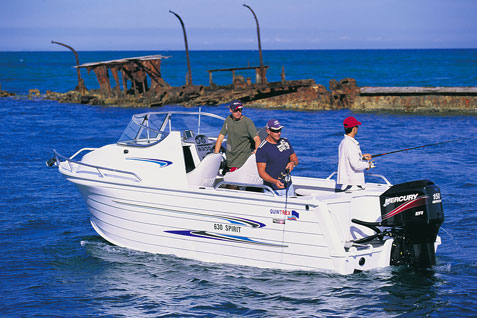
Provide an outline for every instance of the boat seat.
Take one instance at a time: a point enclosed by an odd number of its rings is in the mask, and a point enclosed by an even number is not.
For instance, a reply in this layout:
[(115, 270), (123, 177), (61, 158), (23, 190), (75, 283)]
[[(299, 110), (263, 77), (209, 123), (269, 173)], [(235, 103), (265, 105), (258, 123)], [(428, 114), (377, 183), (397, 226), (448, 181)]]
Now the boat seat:
[(218, 153), (216, 154), (212, 153), (207, 155), (206, 155), (196, 168), (187, 174), (187, 180), (190, 185), (205, 186), (209, 187), (213, 185), (216, 177), (218, 173), (222, 159), (222, 155)]
[(263, 184), (263, 180), (259, 176), (256, 163), (256, 157), (253, 153), (240, 168), (232, 172), (226, 173), (224, 177), (224, 182), (234, 182), (250, 184)]

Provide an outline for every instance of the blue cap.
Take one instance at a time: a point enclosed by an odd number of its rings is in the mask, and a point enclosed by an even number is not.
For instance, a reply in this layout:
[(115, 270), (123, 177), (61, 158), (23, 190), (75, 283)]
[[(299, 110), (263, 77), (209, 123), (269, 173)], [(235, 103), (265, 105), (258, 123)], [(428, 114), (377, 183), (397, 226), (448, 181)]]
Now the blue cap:
[(277, 119), (270, 119), (267, 123), (267, 127), (268, 129), (277, 130), (283, 128), (283, 127)]
[(241, 102), (242, 101), (236, 100), (235, 100), (231, 102), (229, 106), (232, 111), (237, 111), (239, 109), (243, 108), (243, 106)]

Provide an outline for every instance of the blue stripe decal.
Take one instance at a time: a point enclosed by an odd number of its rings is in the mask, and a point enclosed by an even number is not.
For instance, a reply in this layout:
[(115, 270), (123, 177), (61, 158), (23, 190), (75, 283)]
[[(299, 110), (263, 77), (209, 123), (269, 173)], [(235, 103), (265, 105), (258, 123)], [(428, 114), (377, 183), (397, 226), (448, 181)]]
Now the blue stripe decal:
[(136, 158), (132, 157), (134, 158), (126, 158), (126, 160), (131, 160), (147, 162), (158, 164), (161, 168), (164, 167), (171, 165), (173, 163), (170, 161), (165, 160), (150, 158)]
[(204, 238), (230, 242), (241, 243), (260, 245), (270, 246), (277, 247), (286, 247), (286, 245), (276, 244), (264, 242), (257, 241), (247, 237), (231, 235), (212, 233), (205, 231), (183, 230), (175, 230), (173, 231), (164, 231), (167, 233), (175, 234), (179, 235), (188, 236), (199, 238)]

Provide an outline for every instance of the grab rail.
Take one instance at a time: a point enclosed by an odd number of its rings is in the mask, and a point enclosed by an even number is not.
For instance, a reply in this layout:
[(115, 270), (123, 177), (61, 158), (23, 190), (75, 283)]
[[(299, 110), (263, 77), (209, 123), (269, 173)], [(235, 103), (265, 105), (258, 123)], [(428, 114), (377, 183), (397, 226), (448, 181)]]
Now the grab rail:
[[(382, 175), (379, 174), (365, 173), (366, 176), (369, 176), (378, 177), (384, 180), (385, 184), (391, 186), (393, 185), (388, 181), (388, 179)], [(330, 179), (338, 172), (334, 171), (336, 172), (332, 172), (326, 179), (328, 180), (332, 180)]]
[(98, 149), (96, 148), (83, 148), (79, 150), (75, 153), (75, 154), (69, 157), (69, 159), (72, 159), (82, 152), (85, 151), (92, 151)]
[(386, 184), (387, 185), (392, 186), (392, 185), (387, 179), (387, 178), (382, 175), (379, 174), (365, 173), (365, 175), (370, 176), (378, 177), (384, 180)]
[(232, 185), (237, 186), (248, 187), (261, 188), (270, 192), (274, 195), (272, 196), (277, 196), (276, 192), (269, 186), (261, 184), (253, 184), (234, 182), (221, 181), (215, 185), (214, 188), (215, 190), (221, 186), (224, 185)]
[(89, 148), (84, 148), (79, 151), (69, 158), (60, 154), (55, 150), (53, 150), (56, 162), (59, 164), (62, 161), (59, 159), (63, 159), (63, 161), (67, 162), (70, 169), (69, 171), (73, 173), (73, 168), (70, 163), (73, 163), (84, 166), (92, 168), (97, 170), (101, 177), (106, 178), (104, 177), (108, 177), (101, 171), (103, 170), (130, 175), (134, 177), (135, 177), (137, 183), (138, 182), (142, 181), (142, 180), (137, 174), (133, 172), (116, 169), (98, 166), (85, 163), (75, 160), (71, 159), (75, 156), (82, 151), (86, 150)]

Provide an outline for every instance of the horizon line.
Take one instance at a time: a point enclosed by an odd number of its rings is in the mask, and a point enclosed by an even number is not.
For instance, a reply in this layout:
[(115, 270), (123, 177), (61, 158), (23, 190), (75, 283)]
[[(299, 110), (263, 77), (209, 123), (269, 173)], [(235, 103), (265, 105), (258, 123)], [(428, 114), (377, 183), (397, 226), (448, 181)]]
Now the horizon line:
[[(317, 49), (262, 49), (262, 51), (374, 51), (397, 50), (477, 50), (477, 47), (466, 47), (454, 48), (450, 47), (448, 48), (349, 48), (345, 49), (341, 48)], [(165, 49), (161, 50), (155, 49), (140, 49), (136, 50), (124, 49), (116, 49), (112, 50), (75, 50), (78, 52), (165, 52), (185, 52), (184, 48), (180, 50), (176, 49)], [(189, 52), (203, 52), (226, 51), (241, 51), (258, 52), (258, 49), (189, 49)], [(65, 49), (56, 50), (52, 49), (53, 50), (0, 50), (0, 53), (31, 52), (71, 52)]]

